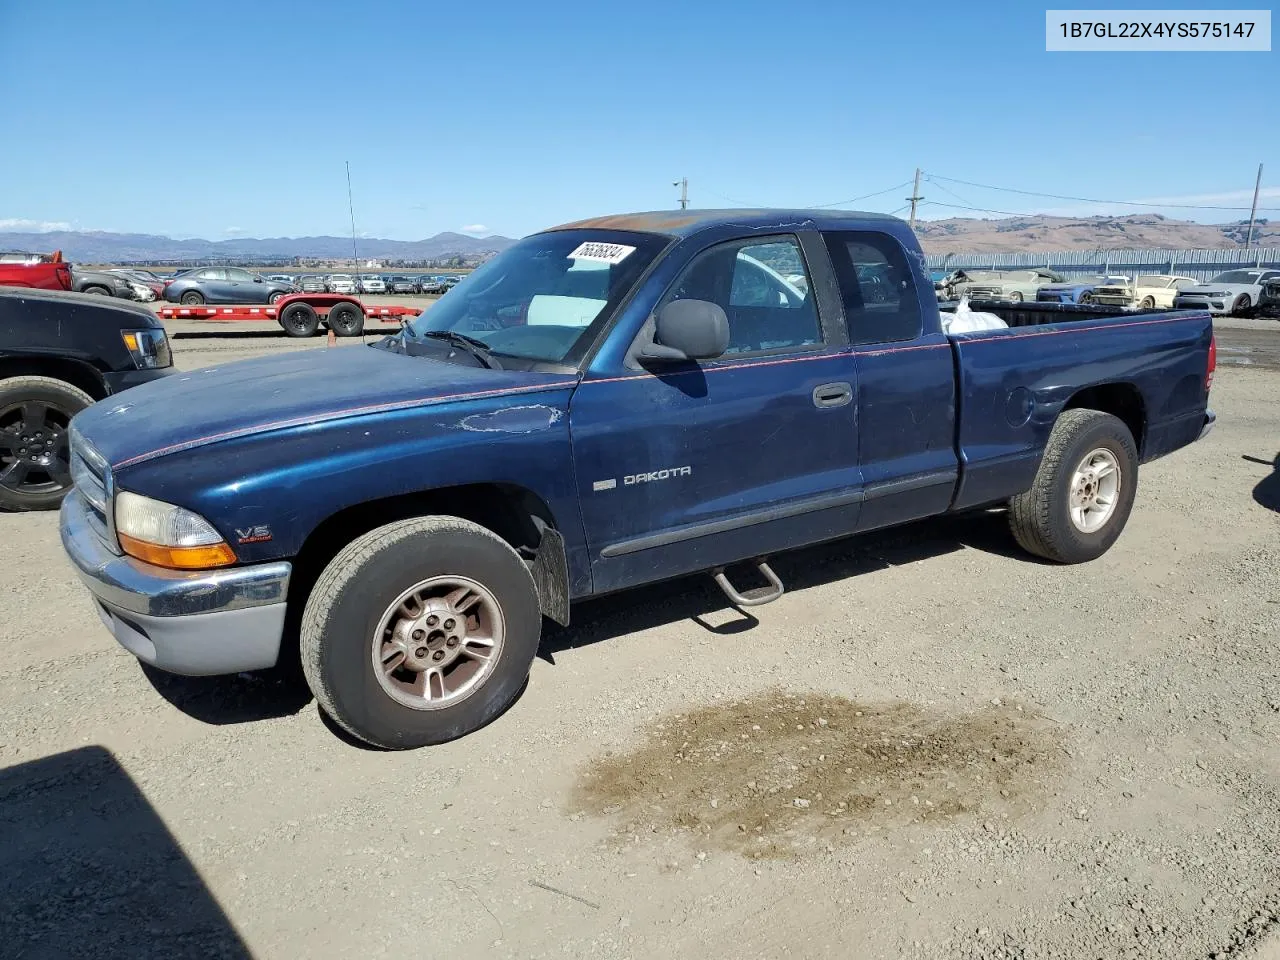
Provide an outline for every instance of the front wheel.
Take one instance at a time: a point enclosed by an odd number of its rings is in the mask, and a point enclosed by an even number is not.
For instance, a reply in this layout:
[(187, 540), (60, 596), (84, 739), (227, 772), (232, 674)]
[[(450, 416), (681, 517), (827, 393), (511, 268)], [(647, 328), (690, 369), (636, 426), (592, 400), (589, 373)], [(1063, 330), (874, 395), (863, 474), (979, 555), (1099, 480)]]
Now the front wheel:
[(322, 709), (346, 731), (371, 744), (391, 750), (445, 742), (475, 731), (494, 719), (515, 700), (527, 677), (540, 640), (541, 616), (536, 590), (527, 566), (507, 543), (483, 527), (455, 517), (435, 516), (400, 521), (374, 530), (350, 543), (327, 565), (306, 602), (300, 633), (301, 662), (309, 685)]
[(1015, 291), (1010, 294), (1010, 301), (1014, 303), (1022, 303), (1024, 298), (1022, 292)]
[(1153, 309), (1155, 306), (1155, 301), (1153, 296), (1147, 296), (1142, 299), (1139, 306), (1143, 309)]
[(1083, 305), (1092, 305), (1095, 301), (1094, 294), (1086, 292), (1080, 296), (1079, 303)]
[(0, 380), (0, 508), (19, 511), (56, 509), (71, 487), (69, 439), (67, 433), (71, 417), (94, 402), (90, 395), (66, 382), (44, 376), (23, 376)]
[(1074, 409), (1062, 412), (1053, 428), (1031, 489), (1009, 500), (1011, 529), (1017, 542), (1027, 551), (1058, 563), (1078, 563), (1096, 559), (1111, 547), (1124, 529), (1136, 495), (1139, 456), (1132, 434), (1124, 422), (1111, 415), (1096, 410)]
[(276, 304), (287, 295), (284, 291), (274, 291), (268, 297), (268, 304), (272, 305)]
[(1252, 304), (1250, 296), (1245, 294), (1236, 299), (1231, 310), (1231, 314), (1239, 316), (1249, 310)]

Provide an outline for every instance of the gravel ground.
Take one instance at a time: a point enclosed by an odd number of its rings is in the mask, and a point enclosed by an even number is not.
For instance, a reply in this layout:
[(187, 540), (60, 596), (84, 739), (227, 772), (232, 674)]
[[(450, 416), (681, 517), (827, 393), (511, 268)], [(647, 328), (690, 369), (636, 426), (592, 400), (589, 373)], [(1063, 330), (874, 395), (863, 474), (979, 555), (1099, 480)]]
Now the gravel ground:
[[(996, 513), (922, 524), (777, 558), (788, 595), (744, 618), (702, 577), (575, 607), (575, 626), (549, 634), (526, 691), (511, 711), (478, 733), (443, 747), (390, 755), (358, 748), (324, 723), (304, 690), (275, 675), (198, 680), (150, 676), (104, 632), (60, 552), (53, 515), (0, 516), (0, 917), (0, 955), (19, 957), (781, 957), (1253, 957), (1280, 920), (1280, 670), (1273, 650), (1280, 625), (1280, 415), (1275, 372), (1224, 366), (1213, 392), (1220, 425), (1204, 442), (1144, 468), (1134, 516), (1117, 547), (1096, 563), (1062, 569), (1020, 555)], [(179, 363), (189, 367), (282, 347), (269, 344), (178, 344)]]

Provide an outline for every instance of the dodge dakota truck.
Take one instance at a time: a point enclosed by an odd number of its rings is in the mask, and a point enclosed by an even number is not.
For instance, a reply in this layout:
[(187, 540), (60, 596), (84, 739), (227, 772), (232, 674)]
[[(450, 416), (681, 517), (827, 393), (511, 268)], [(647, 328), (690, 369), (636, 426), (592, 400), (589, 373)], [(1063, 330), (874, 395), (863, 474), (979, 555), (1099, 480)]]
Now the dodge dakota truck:
[[(1013, 538), (1032, 554), (1065, 564), (1093, 560), (1113, 546), (1131, 514), (1141, 465), (1199, 439), (1215, 421), (1207, 405), (1216, 356), (1208, 312), (1108, 315), (1066, 304), (989, 305), (1009, 326), (948, 336), (919, 244), (905, 222), (876, 214), (736, 210), (619, 215), (572, 223), (528, 236), (481, 267), (401, 332), (366, 346), (296, 352), (184, 373), (99, 403), (72, 421), (73, 492), (61, 508), (61, 539), (108, 630), (136, 657), (163, 670), (196, 675), (256, 670), (296, 656), (321, 708), (348, 732), (374, 745), (395, 749), (443, 742), (480, 728), (511, 704), (527, 678), (545, 617), (567, 625), (572, 601), (689, 574), (710, 573), (734, 605), (765, 604), (785, 589), (767, 561), (781, 551), (942, 514), (1006, 505)], [(745, 589), (733, 566), (746, 562), (768, 586)]]

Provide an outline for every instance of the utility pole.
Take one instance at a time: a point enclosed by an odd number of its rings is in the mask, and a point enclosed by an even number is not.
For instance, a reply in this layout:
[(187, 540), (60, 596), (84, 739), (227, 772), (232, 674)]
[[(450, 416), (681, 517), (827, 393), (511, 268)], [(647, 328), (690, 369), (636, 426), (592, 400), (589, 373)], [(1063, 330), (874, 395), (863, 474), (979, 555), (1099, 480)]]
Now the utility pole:
[(688, 178), (683, 178), (677, 181), (673, 181), (672, 186), (677, 186), (681, 187), (680, 206), (682, 210), (687, 209), (688, 199), (687, 192)]
[(924, 198), (919, 195), (919, 188), (921, 173), (921, 169), (915, 168), (913, 191), (911, 196), (907, 198), (910, 203), (909, 225), (914, 230), (917, 212), (917, 203)]
[(356, 236), (356, 230), (354, 218), (354, 211), (352, 195), (349, 161), (345, 161), (349, 201), (349, 210), (351, 222), (353, 253), (353, 267), (358, 283), (359, 273)]
[(1250, 247), (1253, 239), (1257, 207), (1259, 197), (1260, 187), (1263, 166), (1260, 162), (1255, 185), (1250, 219), (1249, 221), (1248, 234), (1245, 249)]

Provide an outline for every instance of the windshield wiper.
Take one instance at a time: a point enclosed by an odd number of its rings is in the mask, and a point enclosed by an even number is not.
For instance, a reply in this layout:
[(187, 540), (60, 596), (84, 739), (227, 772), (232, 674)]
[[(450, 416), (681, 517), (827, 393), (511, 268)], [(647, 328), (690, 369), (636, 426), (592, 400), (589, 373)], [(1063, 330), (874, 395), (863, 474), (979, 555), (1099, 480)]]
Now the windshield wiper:
[(422, 336), (447, 342), (452, 346), (461, 348), (479, 360), (487, 369), (502, 369), (501, 365), (492, 355), (486, 344), (479, 339), (452, 331), (423, 331)]

